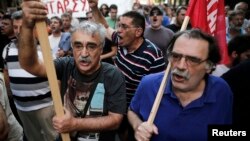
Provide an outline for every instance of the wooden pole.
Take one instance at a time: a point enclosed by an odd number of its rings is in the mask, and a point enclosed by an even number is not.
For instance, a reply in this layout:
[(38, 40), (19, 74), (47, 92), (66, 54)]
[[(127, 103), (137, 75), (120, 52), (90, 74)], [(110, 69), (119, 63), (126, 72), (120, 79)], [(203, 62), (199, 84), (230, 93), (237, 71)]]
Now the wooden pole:
[[(155, 100), (152, 108), (148, 119), (147, 121), (149, 124), (153, 124), (154, 120), (156, 115), (161, 101), (165, 88), (167, 84), (167, 80), (171, 66), (171, 65), (170, 61), (169, 63), (166, 70), (165, 71), (161, 84), (159, 89)], [(187, 16), (186, 15), (180, 31), (182, 31), (186, 30), (186, 28), (188, 24), (190, 18)]]
[[(36, 28), (40, 45), (41, 45), (42, 52), (45, 65), (49, 83), (52, 95), (53, 102), (55, 110), (56, 115), (61, 116), (65, 115), (64, 114), (64, 112), (61, 97), (57, 80), (54, 63), (53, 62), (51, 50), (50, 45), (48, 39), (48, 35), (47, 31), (46, 24), (45, 22), (39, 21), (40, 22), (36, 22)], [(62, 138), (63, 141), (70, 141), (69, 134), (61, 134)]]

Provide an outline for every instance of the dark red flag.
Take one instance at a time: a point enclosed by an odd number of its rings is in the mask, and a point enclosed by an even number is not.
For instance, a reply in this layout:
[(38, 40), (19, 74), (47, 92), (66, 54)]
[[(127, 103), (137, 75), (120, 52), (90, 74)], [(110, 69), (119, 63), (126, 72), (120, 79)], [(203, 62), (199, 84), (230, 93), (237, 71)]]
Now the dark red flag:
[(220, 48), (220, 52), (222, 57), (222, 59), (221, 63), (226, 64), (229, 62), (229, 58), (227, 54), (226, 32), (225, 14), (224, 11), (224, 0), (190, 0), (187, 12), (187, 16), (191, 17), (190, 18), (190, 21), (193, 28), (198, 28), (205, 32), (206, 32), (214, 36), (217, 40)]

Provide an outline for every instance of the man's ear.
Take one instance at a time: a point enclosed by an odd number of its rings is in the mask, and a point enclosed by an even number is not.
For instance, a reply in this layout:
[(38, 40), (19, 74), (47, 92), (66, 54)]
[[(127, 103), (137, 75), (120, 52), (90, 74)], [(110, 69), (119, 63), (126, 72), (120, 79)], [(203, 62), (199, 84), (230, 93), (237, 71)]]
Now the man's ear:
[(236, 51), (234, 51), (231, 53), (231, 57), (235, 59), (235, 57), (236, 59), (238, 55)]
[(214, 66), (214, 63), (210, 62), (212, 61), (207, 61), (205, 68), (206, 69), (208, 73), (210, 73)]
[(136, 37), (138, 37), (142, 36), (143, 30), (142, 28), (137, 28), (135, 33)]

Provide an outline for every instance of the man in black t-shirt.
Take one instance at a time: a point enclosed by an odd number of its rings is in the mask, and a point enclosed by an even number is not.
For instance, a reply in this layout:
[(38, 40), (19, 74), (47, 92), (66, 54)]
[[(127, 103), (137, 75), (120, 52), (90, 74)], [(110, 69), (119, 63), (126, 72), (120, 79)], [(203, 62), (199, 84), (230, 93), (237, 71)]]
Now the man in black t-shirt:
[[(74, 57), (63, 57), (54, 60), (57, 76), (57, 78), (60, 82), (61, 93), (64, 103), (65, 111), (65, 115), (60, 117), (55, 116), (53, 119), (53, 127), (60, 133), (68, 133), (77, 140), (86, 140), (90, 139), (93, 141), (115, 141), (116, 130), (120, 124), (126, 111), (125, 79), (121, 72), (116, 68), (114, 66), (100, 61), (106, 33), (104, 27), (101, 25), (90, 21), (86, 21), (82, 23), (72, 31), (71, 42)], [(33, 42), (34, 38), (32, 35), (34, 25), (34, 21), (46, 19), (46, 8), (42, 2), (23, 0), (23, 6), (24, 16), (19, 43), (21, 47), (19, 50), (19, 58), (21, 66), (36, 76), (47, 77), (45, 67), (45, 65), (38, 59)], [(40, 11), (40, 13), (34, 13), (30, 11)], [(36, 7), (31, 6), (36, 4)]]

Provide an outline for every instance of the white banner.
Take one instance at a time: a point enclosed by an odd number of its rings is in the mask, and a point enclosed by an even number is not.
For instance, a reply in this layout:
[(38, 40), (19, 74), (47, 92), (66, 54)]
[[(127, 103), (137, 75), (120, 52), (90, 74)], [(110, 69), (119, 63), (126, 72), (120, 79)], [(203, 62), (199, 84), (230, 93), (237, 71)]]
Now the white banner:
[[(90, 10), (89, 8), (88, 1), (86, 0), (42, 0), (46, 5), (48, 12), (48, 16), (49, 18), (53, 16), (59, 16), (65, 12), (67, 8), (68, 9), (72, 9), (73, 11), (73, 17), (84, 17), (86, 16), (86, 12)], [(120, 15), (127, 11), (131, 10), (133, 3), (134, 0), (99, 0), (99, 6), (104, 3), (108, 4), (109, 7), (112, 4), (116, 4), (118, 7), (118, 15)]]

